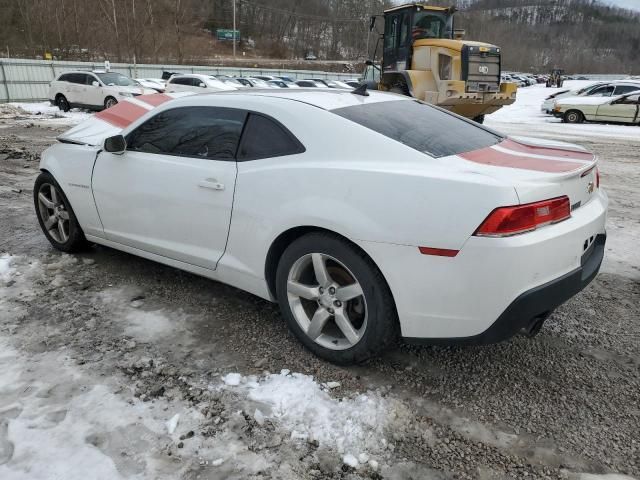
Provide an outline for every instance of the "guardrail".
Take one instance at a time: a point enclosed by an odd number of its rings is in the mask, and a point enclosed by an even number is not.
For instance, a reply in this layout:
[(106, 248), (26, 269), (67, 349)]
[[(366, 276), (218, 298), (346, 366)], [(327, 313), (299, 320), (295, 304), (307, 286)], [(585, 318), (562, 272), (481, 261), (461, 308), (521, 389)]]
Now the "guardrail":
[[(64, 71), (75, 70), (95, 70), (104, 69), (104, 63), (94, 62), (54, 61), (23, 59), (0, 59), (0, 103), (16, 102), (42, 101), (47, 100), (48, 86), (51, 81)], [(236, 76), (267, 75), (285, 75), (296, 79), (303, 78), (344, 79), (357, 78), (358, 74), (349, 74), (303, 70), (272, 69), (174, 65), (113, 63), (109, 66), (111, 71), (119, 72), (133, 78), (161, 78), (162, 72), (166, 71), (215, 75), (220, 74)]]

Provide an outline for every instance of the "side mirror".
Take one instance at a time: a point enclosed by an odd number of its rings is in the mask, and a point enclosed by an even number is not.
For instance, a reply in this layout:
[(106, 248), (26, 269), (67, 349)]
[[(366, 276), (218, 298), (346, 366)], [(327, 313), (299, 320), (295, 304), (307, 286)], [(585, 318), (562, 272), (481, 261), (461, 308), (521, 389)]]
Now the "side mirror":
[(92, 86), (97, 87), (99, 87), (100, 83), (99, 85), (99, 82), (94, 80), (92, 83)]
[(126, 149), (126, 141), (123, 135), (119, 134), (105, 139), (103, 147), (106, 152), (117, 154), (123, 154)]
[(206, 88), (206, 84), (202, 82), (200, 82), (198, 86), (202, 88)]

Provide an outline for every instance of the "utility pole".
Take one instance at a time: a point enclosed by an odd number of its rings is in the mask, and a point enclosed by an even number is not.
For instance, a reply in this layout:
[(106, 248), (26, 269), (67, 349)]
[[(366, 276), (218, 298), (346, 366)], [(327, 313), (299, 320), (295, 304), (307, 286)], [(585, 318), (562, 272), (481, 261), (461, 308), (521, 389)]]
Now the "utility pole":
[(236, 0), (232, 0), (233, 4), (233, 55), (234, 61), (236, 58)]

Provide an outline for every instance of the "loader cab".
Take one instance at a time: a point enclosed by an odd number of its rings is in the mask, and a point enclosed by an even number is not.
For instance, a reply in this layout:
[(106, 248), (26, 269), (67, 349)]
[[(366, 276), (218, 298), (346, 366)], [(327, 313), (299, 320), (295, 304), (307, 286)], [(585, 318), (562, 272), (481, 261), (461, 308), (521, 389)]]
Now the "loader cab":
[(398, 71), (411, 69), (411, 60), (413, 41), (421, 39), (453, 39), (454, 34), (453, 21), (454, 7), (436, 7), (413, 4), (396, 7), (385, 11), (384, 16), (385, 23), (382, 68), (384, 72), (389, 70)]

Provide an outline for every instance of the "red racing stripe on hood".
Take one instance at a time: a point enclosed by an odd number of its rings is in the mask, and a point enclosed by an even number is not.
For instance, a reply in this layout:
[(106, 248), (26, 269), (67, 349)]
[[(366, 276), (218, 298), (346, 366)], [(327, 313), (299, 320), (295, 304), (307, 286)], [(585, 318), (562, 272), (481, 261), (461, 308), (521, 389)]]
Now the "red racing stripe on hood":
[[(460, 154), (458, 155), (463, 159), (477, 163), (493, 166), (529, 170), (552, 173), (561, 173), (573, 171), (585, 166), (585, 163), (574, 162), (561, 160), (529, 157), (520, 152), (515, 152), (512, 154), (497, 150), (491, 147), (481, 149)], [(497, 145), (507, 149), (503, 142)]]
[(135, 98), (155, 107), (160, 105), (172, 99), (169, 95), (167, 95), (160, 93), (154, 94), (142, 95)]
[(110, 108), (97, 113), (95, 117), (117, 127), (124, 128), (126, 127), (148, 112), (149, 110), (145, 108), (127, 101), (123, 101)]
[(515, 141), (511, 139), (506, 139), (499, 145), (502, 147), (524, 153), (549, 156), (561, 157), (569, 159), (589, 160), (593, 160), (593, 154), (587, 152), (561, 148), (562, 147), (550, 147), (533, 145)]

